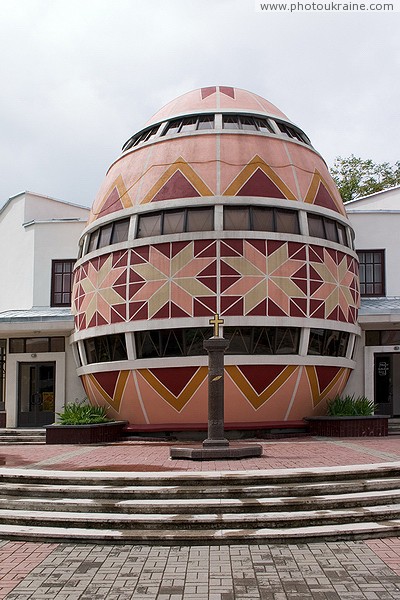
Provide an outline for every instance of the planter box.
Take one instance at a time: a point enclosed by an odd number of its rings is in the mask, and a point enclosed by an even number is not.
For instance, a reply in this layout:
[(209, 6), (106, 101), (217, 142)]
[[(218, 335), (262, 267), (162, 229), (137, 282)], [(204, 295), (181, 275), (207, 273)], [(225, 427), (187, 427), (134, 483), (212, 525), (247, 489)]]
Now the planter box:
[(338, 417), (327, 416), (313, 417), (308, 417), (303, 419), (309, 424), (309, 433), (312, 435), (332, 437), (351, 437), (388, 436), (388, 416), (374, 415), (372, 416)]
[(62, 425), (54, 424), (45, 426), (46, 432), (46, 444), (99, 444), (120, 441), (123, 435), (123, 430), (128, 421), (115, 421), (101, 424), (77, 425)]

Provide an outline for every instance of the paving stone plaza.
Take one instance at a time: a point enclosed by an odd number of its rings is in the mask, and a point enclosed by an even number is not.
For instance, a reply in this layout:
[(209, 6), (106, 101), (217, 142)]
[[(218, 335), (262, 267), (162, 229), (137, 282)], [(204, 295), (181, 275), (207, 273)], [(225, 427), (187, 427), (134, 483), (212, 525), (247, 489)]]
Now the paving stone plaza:
[[(273, 600), (308, 599), (317, 600), (400, 599), (400, 537), (392, 538), (305, 544), (254, 544), (167, 546), (60, 543), (47, 543), (4, 540), (0, 541), (0, 599), (111, 600), (204, 600), (269, 599)], [(397, 435), (384, 438), (331, 440), (311, 438), (262, 442), (264, 455), (247, 461), (213, 461), (188, 463), (169, 459), (170, 443), (130, 442), (106, 446), (27, 446), (7, 445), (0, 449), (2, 468), (13, 468), (57, 470), (152, 471), (182, 470), (222, 470), (283, 468), (400, 462), (400, 439)]]

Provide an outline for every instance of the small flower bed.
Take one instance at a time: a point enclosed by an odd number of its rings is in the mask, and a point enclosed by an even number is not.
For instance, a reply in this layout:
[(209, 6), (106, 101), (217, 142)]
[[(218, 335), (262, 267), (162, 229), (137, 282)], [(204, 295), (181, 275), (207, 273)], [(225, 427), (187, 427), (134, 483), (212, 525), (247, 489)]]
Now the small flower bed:
[(101, 406), (93, 406), (84, 402), (74, 402), (66, 405), (63, 411), (57, 414), (59, 418), (59, 423), (62, 425), (80, 425), (97, 424), (111, 422), (112, 420), (107, 417), (107, 410)]
[(369, 416), (374, 415), (375, 407), (376, 406), (373, 401), (364, 396), (355, 397), (354, 395), (349, 395), (342, 397), (338, 395), (327, 403), (327, 416)]

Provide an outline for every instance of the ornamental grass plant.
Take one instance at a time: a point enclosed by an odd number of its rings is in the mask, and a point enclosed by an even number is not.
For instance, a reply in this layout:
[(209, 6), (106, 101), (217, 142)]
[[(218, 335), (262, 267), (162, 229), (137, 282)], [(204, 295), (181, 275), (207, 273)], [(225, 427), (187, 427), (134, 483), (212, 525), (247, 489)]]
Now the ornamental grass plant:
[(93, 406), (85, 402), (77, 402), (70, 403), (65, 406), (63, 411), (57, 414), (59, 418), (59, 424), (64, 425), (84, 425), (105, 423), (113, 420), (107, 417), (107, 410), (101, 406)]
[(354, 395), (350, 395), (342, 396), (338, 395), (327, 402), (327, 416), (370, 416), (374, 415), (375, 408), (376, 406), (373, 401), (364, 396), (355, 397)]

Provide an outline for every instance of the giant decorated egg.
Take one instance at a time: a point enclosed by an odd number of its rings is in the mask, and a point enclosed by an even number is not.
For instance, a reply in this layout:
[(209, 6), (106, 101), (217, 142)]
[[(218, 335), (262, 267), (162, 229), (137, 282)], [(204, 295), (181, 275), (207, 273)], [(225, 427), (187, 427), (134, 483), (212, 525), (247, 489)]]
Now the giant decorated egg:
[(243, 427), (299, 419), (324, 412), (326, 401), (342, 391), (354, 366), (353, 351), (359, 331), (357, 320), (359, 292), (357, 256), (353, 247), (353, 234), (340, 197), (324, 161), (305, 133), (270, 102), (251, 92), (227, 86), (214, 86), (193, 90), (167, 104), (124, 144), (121, 154), (110, 167), (93, 204), (89, 221), (82, 235), (74, 279), (73, 306), (75, 329), (73, 339), (80, 377), (90, 402), (108, 407), (111, 415), (143, 428), (173, 429), (207, 423), (208, 358), (202, 343), (214, 334), (210, 322), (217, 313), (222, 323), (219, 333), (231, 342), (225, 356), (225, 422)]

